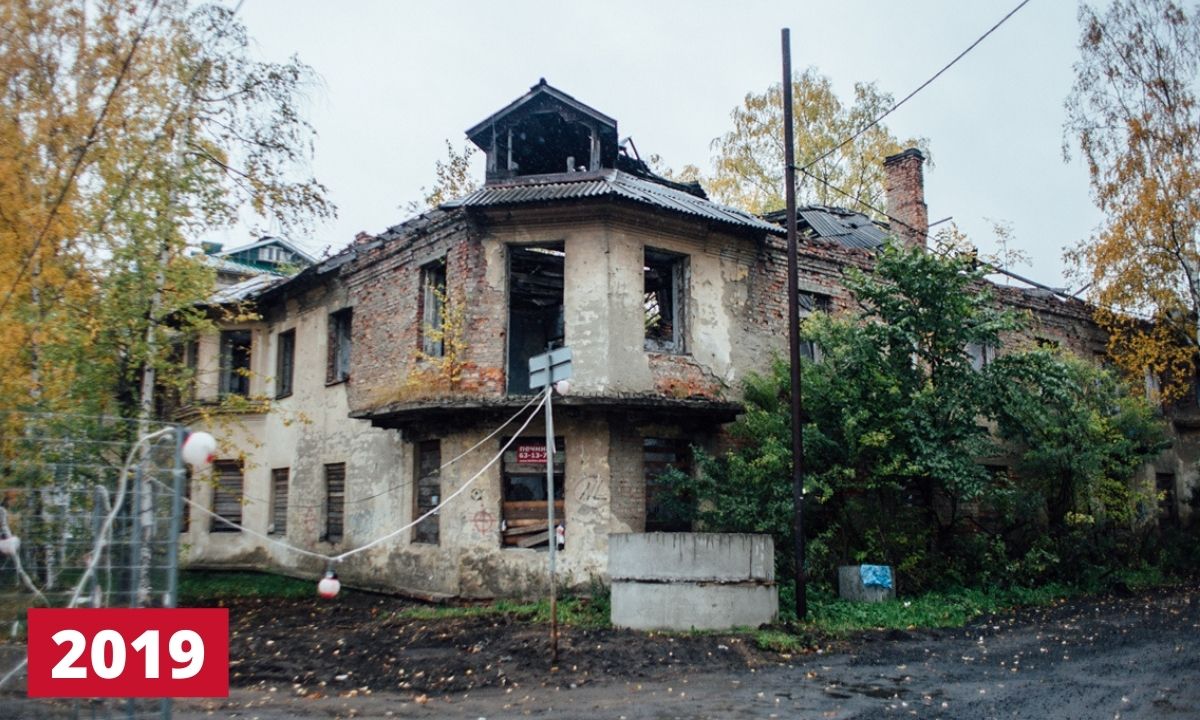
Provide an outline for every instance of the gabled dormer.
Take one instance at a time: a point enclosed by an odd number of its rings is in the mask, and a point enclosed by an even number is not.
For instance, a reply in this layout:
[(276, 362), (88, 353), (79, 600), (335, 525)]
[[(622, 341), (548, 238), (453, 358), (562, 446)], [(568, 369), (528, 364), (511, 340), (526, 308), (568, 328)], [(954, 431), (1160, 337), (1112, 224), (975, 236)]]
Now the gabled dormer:
[(466, 131), (468, 138), (485, 152), (487, 161), (486, 182), (491, 183), (519, 177), (595, 171), (616, 167), (618, 150), (617, 121), (601, 113), (546, 83), (544, 78), (524, 95), (489, 117)]

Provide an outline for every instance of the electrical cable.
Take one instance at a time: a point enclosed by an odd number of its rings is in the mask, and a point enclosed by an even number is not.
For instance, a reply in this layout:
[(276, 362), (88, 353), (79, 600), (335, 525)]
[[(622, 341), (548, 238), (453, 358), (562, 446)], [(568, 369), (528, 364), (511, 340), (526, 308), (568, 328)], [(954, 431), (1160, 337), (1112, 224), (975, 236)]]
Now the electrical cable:
[(807, 171), (820, 162), (855, 140), (903, 105), (932, 83), (978, 46), (985, 39), (1006, 22), (1026, 5), (1031, 0), (1023, 0), (1019, 4), (948, 63), (906, 96), (856, 131), (851, 135), (824, 153), (798, 169), (808, 175)]
[[(468, 455), (496, 436), (521, 415), (539, 399), (540, 395), (533, 395), (525, 405), (489, 434), (474, 445), (450, 460), (440, 465), (438, 469), (439, 471), (447, 468)], [(368, 496), (345, 501), (344, 505), (352, 505), (370, 501), (412, 485), (414, 480), (410, 480), (395, 484), (383, 490)], [(289, 503), (288, 508), (307, 509), (319, 509), (324, 507), (324, 503), (312, 504), (299, 504)], [(243, 494), (244, 501), (269, 504), (269, 500)]]

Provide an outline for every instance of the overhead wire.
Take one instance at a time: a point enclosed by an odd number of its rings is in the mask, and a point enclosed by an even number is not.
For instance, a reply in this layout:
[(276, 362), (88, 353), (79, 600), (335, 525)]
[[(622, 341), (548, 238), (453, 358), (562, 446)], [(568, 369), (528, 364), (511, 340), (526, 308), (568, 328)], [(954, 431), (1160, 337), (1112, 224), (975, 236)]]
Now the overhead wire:
[(1014, 15), (1028, 4), (1031, 0), (1022, 1), (954, 58), (903, 98), (894, 104), (836, 145), (798, 169), (808, 175), (807, 171), (820, 162), (855, 140), (880, 122), (930, 85), (973, 50)]
[[(493, 431), (466, 450), (438, 467), (439, 471), (447, 468), (476, 450), (501, 432), (520, 416), (531, 406), (540, 399), (540, 395), (534, 395), (518, 410)], [(399, 490), (404, 489), (412, 485), (413, 479), (394, 484), (387, 488), (368, 496), (345, 501), (345, 505), (353, 505), (370, 501)], [(300, 509), (318, 509), (324, 507), (324, 503), (302, 504), (288, 502), (288, 507)], [(243, 494), (244, 501), (269, 504), (270, 500)]]

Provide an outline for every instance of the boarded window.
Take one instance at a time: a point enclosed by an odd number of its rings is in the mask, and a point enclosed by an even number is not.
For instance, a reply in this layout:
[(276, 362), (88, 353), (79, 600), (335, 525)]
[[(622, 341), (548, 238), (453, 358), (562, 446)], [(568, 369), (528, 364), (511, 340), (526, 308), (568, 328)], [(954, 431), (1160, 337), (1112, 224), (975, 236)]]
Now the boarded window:
[(293, 393), (293, 383), (295, 359), (295, 330), (289, 330), (278, 334), (276, 373), (276, 397), (281, 398), (289, 396)]
[[(415, 499), (414, 517), (420, 517), (434, 508), (441, 502), (440, 462), (440, 440), (430, 440), (416, 443), (416, 475), (417, 479)], [(418, 543), (439, 544), (439, 515), (434, 514), (418, 523), (414, 529), (413, 542)]]
[(271, 520), (269, 531), (274, 534), (286, 535), (287, 529), (287, 515), (290, 468), (277, 468), (272, 470)]
[(348, 308), (329, 315), (328, 331), (327, 383), (337, 383), (349, 379), (351, 352), (351, 331), (352, 311)]
[(221, 460), (213, 463), (213, 472), (216, 483), (213, 496), (213, 512), (216, 516), (211, 521), (210, 532), (240, 532), (239, 528), (233, 527), (229, 523), (240, 525), (242, 521), (243, 493), (243, 470), (240, 462), (231, 460)]
[(444, 303), (446, 299), (446, 262), (443, 258), (422, 266), (421, 271), (422, 301), (422, 315), (421, 330), (422, 352), (429, 356), (440, 357), (444, 355)]
[(326, 516), (325, 531), (322, 539), (331, 543), (340, 543), (343, 537), (344, 523), (345, 489), (345, 463), (340, 463), (325, 465), (325, 473), (326, 495), (325, 500)]
[[(514, 442), (504, 454), (503, 460), (502, 545), (513, 547), (548, 547), (549, 535), (547, 520), (546, 450), (544, 438), (520, 438)], [(565, 479), (565, 441), (560, 437), (555, 439), (556, 452), (554, 453), (555, 515), (556, 524), (566, 525), (563, 499)]]
[(650, 351), (680, 353), (684, 352), (687, 256), (646, 248), (644, 252), (644, 303), (645, 349)]
[(688, 532), (692, 528), (689, 520), (691, 499), (687, 493), (681, 493), (663, 481), (663, 475), (673, 468), (688, 476), (691, 472), (691, 454), (688, 439), (643, 438), (643, 457), (645, 488), (646, 514), (645, 528), (647, 532)]
[(250, 376), (252, 335), (250, 330), (231, 330), (220, 332), (220, 361), (219, 392), (222, 397), (230, 395), (248, 397), (250, 390)]

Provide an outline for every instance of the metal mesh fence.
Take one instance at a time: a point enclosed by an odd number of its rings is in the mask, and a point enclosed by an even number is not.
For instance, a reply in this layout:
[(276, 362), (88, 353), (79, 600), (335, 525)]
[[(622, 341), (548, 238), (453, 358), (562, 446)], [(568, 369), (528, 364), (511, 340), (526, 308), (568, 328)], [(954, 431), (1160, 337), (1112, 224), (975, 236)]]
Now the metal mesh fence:
[[(182, 493), (186, 475), (179, 455), (183, 432), (178, 426), (93, 416), (0, 412), (0, 681), (11, 674), (0, 688), (0, 717), (159, 718), (170, 717), (170, 701), (116, 699), (40, 701), (25, 698), (24, 674), (20, 667), (25, 655), (26, 615), (29, 607), (173, 607), (175, 603)], [(105, 521), (111, 513), (114, 519), (105, 531)]]

